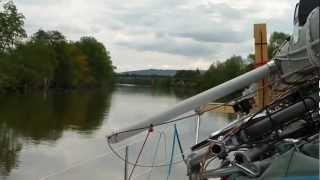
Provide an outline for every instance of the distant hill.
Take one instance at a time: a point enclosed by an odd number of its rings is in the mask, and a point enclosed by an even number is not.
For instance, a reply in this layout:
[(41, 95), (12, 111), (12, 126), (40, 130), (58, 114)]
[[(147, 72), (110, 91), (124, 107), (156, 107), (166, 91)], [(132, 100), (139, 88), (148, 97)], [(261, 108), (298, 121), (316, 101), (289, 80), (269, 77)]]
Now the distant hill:
[(153, 69), (148, 69), (146, 70), (129, 71), (120, 73), (118, 74), (123, 75), (129, 75), (146, 76), (153, 76), (151, 75), (158, 76), (171, 76), (171, 77), (175, 75), (177, 71), (178, 70), (169, 70)]

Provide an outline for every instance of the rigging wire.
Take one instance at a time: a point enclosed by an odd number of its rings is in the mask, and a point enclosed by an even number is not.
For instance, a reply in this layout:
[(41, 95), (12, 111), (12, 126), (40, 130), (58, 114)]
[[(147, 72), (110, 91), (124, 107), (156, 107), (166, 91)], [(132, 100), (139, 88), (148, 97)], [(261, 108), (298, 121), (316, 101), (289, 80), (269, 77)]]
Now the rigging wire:
[(179, 135), (179, 133), (176, 125), (175, 123), (174, 128), (176, 133), (176, 137), (180, 151), (182, 158), (184, 161), (187, 166), (186, 160), (183, 149)]
[[(201, 178), (203, 173), (203, 170), (206, 170), (209, 164), (215, 159), (216, 159), (217, 156), (215, 156), (206, 163), (204, 169), (202, 165), (200, 171), (198, 178)], [(282, 94), (276, 98), (272, 103), (272, 104), (276, 102), (281, 98), (282, 98), (283, 94)], [(288, 93), (290, 89), (295, 88), (295, 86), (291, 86), (293, 87), (289, 87), (289, 89), (284, 93), (286, 94)], [(268, 140), (270, 141), (264, 142), (263, 143), (263, 144), (267, 143), (274, 142), (274, 140), (272, 141)], [(309, 80), (312, 82), (314, 81), (312, 80), (318, 79), (317, 76), (316, 78)], [(204, 162), (205, 162), (209, 159), (205, 159)], [(255, 115), (254, 113), (253, 117)], [(235, 128), (238, 129), (240, 128)], [(259, 112), (261, 112), (260, 110)]]
[(178, 145), (182, 158), (182, 159), (185, 163), (187, 165), (185, 157), (183, 151), (182, 145), (180, 139), (178, 130), (176, 124), (174, 124), (174, 128), (173, 141), (171, 154), (169, 167), (168, 169), (167, 180), (168, 180), (171, 175), (173, 162), (174, 156), (174, 154), (176, 142), (177, 140)]
[[(271, 82), (267, 83), (262, 87), (258, 88), (255, 90), (245, 95), (241, 96), (237, 98), (233, 98), (233, 99), (229, 101), (205, 110), (201, 112), (202, 114), (219, 108), (229, 104), (232, 102), (241, 100), (241, 99), (252, 96), (260, 90), (269, 86), (271, 86), (277, 83), (282, 81), (284, 78), (288, 78), (294, 74), (288, 74), (284, 76)], [(111, 151), (121, 160), (125, 162), (126, 162), (126, 161), (120, 154), (115, 151), (110, 142), (111, 137), (119, 134), (136, 131), (141, 130), (145, 130), (151, 127), (149, 125), (148, 127), (144, 127), (133, 129), (128, 130), (120, 132), (119, 132), (108, 137), (107, 144)], [(189, 118), (197, 116), (200, 112), (195, 112), (195, 113), (178, 118), (174, 119), (173, 120), (151, 125), (153, 127), (161, 126), (163, 125), (170, 124), (185, 120)], [(141, 167), (162, 167), (167, 166), (170, 164), (149, 165), (136, 164), (136, 166)], [(305, 69), (309, 68), (309, 66), (306, 66), (296, 71), (293, 73), (297, 73), (305, 71)], [(286, 93), (291, 89), (295, 88), (298, 84), (289, 84), (292, 85), (288, 87)], [(173, 164), (177, 164), (182, 162), (185, 160), (182, 160), (178, 161), (173, 163)], [(134, 165), (134, 163), (127, 161), (127, 164)], [(281, 96), (277, 97), (281, 99)], [(299, 80), (303, 79), (303, 77), (300, 79)], [(315, 77), (318, 78), (319, 80), (319, 77)]]
[[(54, 172), (46, 176), (39, 179), (40, 180), (47, 180), (48, 178), (63, 174), (75, 168), (83, 165), (90, 162), (107, 156), (113, 153), (113, 154), (117, 156), (120, 160), (125, 161), (116, 151), (116, 149), (119, 150), (124, 148), (124, 146), (116, 148), (114, 148), (111, 146), (109, 141), (108, 140), (108, 145), (111, 151), (97, 156), (93, 158), (89, 159), (79, 162), (74, 163), (72, 166), (66, 168), (59, 171)], [(169, 121), (155, 125), (156, 126), (158, 126), (176, 122), (184, 120), (188, 118), (193, 117), (197, 115), (197, 113), (175, 119), (171, 121)], [(273, 84), (282, 79), (283, 78), (281, 78), (265, 85), (265, 86), (258, 89), (244, 96), (242, 96), (238, 98), (234, 98), (233, 100), (241, 99), (251, 95), (255, 93), (261, 89), (265, 87)], [(169, 165), (167, 164), (153, 165), (151, 166), (136, 164), (136, 166), (141, 167), (152, 167), (150, 168), (159, 167), (164, 167)], [(229, 103), (223, 103), (225, 104), (218, 105), (204, 111), (202, 112), (204, 113), (221, 107)], [(276, 98), (282, 98), (283, 95), (288, 93), (290, 89), (296, 87), (296, 84), (292, 84), (292, 86), (286, 90), (287, 91), (280, 95)], [(147, 128), (141, 128), (122, 132), (119, 133), (123, 133), (138, 130), (151, 128), (149, 127)], [(212, 158), (209, 162), (208, 161), (206, 166), (207, 166), (216, 158)], [(184, 161), (182, 160), (172, 163), (174, 164), (178, 164)], [(181, 154), (183, 154), (183, 155), (190, 152), (190, 150)], [(137, 143), (135, 142), (128, 144), (131, 145)], [(132, 163), (128, 162), (128, 164), (135, 165)], [(305, 67), (301, 69), (302, 70), (306, 69), (305, 68)], [(166, 138), (164, 137), (165, 142)], [(298, 72), (300, 71), (295, 71)], [(287, 77), (282, 77), (285, 78)]]
[(141, 156), (147, 141), (149, 137), (149, 136), (153, 131), (152, 126), (148, 131), (148, 132), (144, 141), (141, 148), (136, 160), (134, 165), (129, 176), (128, 180), (130, 180), (133, 174), (137, 164)]
[(109, 152), (102, 154), (90, 159), (76, 163), (75, 163), (71, 166), (66, 168), (59, 171), (54, 172), (39, 179), (40, 180), (46, 180), (50, 178), (51, 177), (57, 176), (63, 174), (64, 174), (75, 168), (83, 165), (88, 163), (99, 159), (107, 156), (112, 154), (112, 152)]
[[(177, 133), (176, 128), (175, 129), (174, 127), (173, 139), (171, 151), (170, 163), (169, 164), (167, 176), (167, 180), (169, 180), (170, 175), (171, 175), (173, 160), (174, 156), (173, 158), (174, 154), (176, 141), (177, 137)], [(176, 127), (176, 123), (175, 126)]]
[[(156, 145), (154, 154), (152, 162), (152, 167), (155, 163), (156, 159), (157, 156), (156, 156), (158, 152), (161, 139), (162, 139), (162, 135), (163, 135), (161, 131)], [(153, 166), (150, 170), (149, 174), (147, 179), (150, 180), (153, 169)]]
[[(77, 167), (79, 167), (86, 164), (99, 159), (105, 157), (109, 156), (110, 155), (114, 153), (112, 152), (107, 152), (102, 154), (95, 156), (97, 157), (91, 158), (86, 160), (73, 163), (72, 165), (64, 169), (57, 171), (54, 172), (50, 174), (39, 179), (40, 180), (47, 180), (48, 178), (63, 174), (64, 174)], [(119, 150), (122, 149), (126, 146), (121, 146), (115, 149)], [(137, 142), (133, 142), (133, 143), (128, 144), (128, 146), (135, 144)]]
[[(109, 148), (115, 156), (119, 158), (120, 160), (129, 164), (130, 165), (136, 165), (133, 162), (127, 161), (114, 149), (109, 141), (108, 142), (107, 144)], [(169, 166), (169, 163), (164, 163), (156, 165), (145, 165), (137, 163), (136, 166), (139, 167), (145, 167), (154, 168), (161, 167), (165, 167)], [(184, 159), (173, 162), (173, 165), (176, 165), (181, 163), (185, 161), (183, 160)], [(189, 150), (182, 153), (185, 155), (191, 151)], [(177, 155), (181, 155), (181, 153), (178, 153), (173, 156), (176, 157)]]
[[(244, 98), (249, 97), (253, 95), (259, 91), (269, 86), (273, 85), (278, 82), (281, 82), (283, 78), (287, 78), (287, 76), (290, 76), (294, 74), (288, 74), (285, 76), (281, 77), (281, 78), (265, 84), (265, 85), (261, 87), (256, 89), (256, 90), (249, 93), (233, 99), (229, 101), (213, 107), (200, 112), (202, 113), (208, 112), (219, 108), (229, 104), (234, 101), (240, 100)], [(199, 112), (195, 112), (195, 113), (178, 118), (168, 121), (156, 124), (152, 124), (153, 127), (155, 127), (163, 125), (170, 124), (187, 119), (193, 117), (197, 116), (199, 113)], [(151, 127), (149, 126), (139, 128), (131, 129), (124, 131), (118, 132), (108, 137), (109, 138), (113, 137), (113, 136), (125, 133), (137, 131), (141, 130), (145, 130)], [(293, 73), (298, 73), (303, 71), (307, 68), (309, 68), (309, 66), (306, 66), (296, 71)]]

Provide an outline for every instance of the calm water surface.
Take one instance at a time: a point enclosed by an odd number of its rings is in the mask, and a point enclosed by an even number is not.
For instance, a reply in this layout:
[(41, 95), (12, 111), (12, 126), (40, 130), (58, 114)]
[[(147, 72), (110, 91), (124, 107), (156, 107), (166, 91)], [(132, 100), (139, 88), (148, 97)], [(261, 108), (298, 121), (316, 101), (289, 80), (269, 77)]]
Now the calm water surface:
[[(118, 87), (111, 92), (105, 91), (79, 91), (17, 96), (0, 96), (0, 180), (7, 180), (74, 180), (108, 180), (123, 180), (123, 163), (111, 153), (107, 145), (105, 135), (110, 132), (110, 128), (114, 128), (126, 126), (135, 121), (142, 120), (170, 107), (188, 96), (186, 93), (154, 90), (144, 87)], [(148, 141), (141, 163), (151, 165), (153, 161), (155, 165), (169, 162), (169, 156), (172, 146), (172, 139), (173, 125), (158, 127)], [(231, 118), (226, 115), (215, 113), (207, 113), (202, 117), (201, 126), (201, 139), (205, 138), (212, 132), (226, 125)], [(194, 143), (195, 123), (194, 118), (177, 123), (180, 137), (185, 151)], [(132, 179), (165, 179), (168, 170), (167, 166), (159, 168), (136, 168)], [(145, 135), (143, 133), (124, 142), (132, 144), (129, 149), (129, 161), (134, 161)], [(172, 179), (186, 179), (186, 170), (184, 164), (180, 163), (173, 168)], [(176, 149), (175, 161), (181, 160), (178, 149)], [(125, 151), (121, 147), (118, 151), (122, 156)], [(154, 152), (158, 148), (156, 158), (154, 158)], [(113, 146), (117, 149), (121, 144)], [(158, 140), (161, 144), (156, 147)]]

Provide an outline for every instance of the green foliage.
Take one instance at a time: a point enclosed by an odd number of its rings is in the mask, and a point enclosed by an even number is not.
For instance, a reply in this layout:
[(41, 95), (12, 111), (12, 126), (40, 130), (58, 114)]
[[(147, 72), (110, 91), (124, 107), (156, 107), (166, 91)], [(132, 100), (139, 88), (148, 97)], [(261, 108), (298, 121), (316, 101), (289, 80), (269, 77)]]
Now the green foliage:
[(24, 29), (23, 30), (24, 22), (24, 18), (25, 18), (23, 14), (19, 13), (16, 7), (13, 2), (13, 0), (3, 4), (3, 10), (0, 9), (0, 54), (2, 54), (15, 46), (21, 39), (22, 38), (26, 37), (26, 33)]
[[(89, 43), (82, 41), (73, 43), (71, 42), (67, 42), (63, 35), (57, 31), (46, 31), (40, 30), (31, 37), (31, 39), (17, 46), (12, 50), (7, 53), (0, 56), (0, 91), (20, 91), (22, 92), (35, 89), (60, 88), (66, 88), (89, 87), (105, 85), (110, 84), (113, 72), (112, 64), (110, 60), (110, 57), (103, 45), (95, 40), (94, 43)], [(90, 38), (92, 41), (94, 38)]]
[(232, 57), (228, 59), (223, 63), (219, 62), (212, 64), (208, 70), (203, 75), (199, 86), (200, 90), (205, 90), (218, 85), (226, 81), (236, 77), (246, 72), (247, 70), (246, 65), (243, 60), (241, 56), (232, 56)]
[(273, 32), (270, 38), (268, 48), (268, 53), (269, 59), (272, 59), (276, 50), (282, 45), (282, 43), (290, 37), (291, 36), (287, 34), (282, 32)]
[(102, 86), (109, 82), (113, 77), (113, 68), (111, 60), (110, 54), (106, 49), (102, 43), (98, 42), (95, 38), (91, 37), (82, 37), (79, 42), (76, 42), (77, 47), (79, 47), (84, 54), (88, 57), (88, 63), (93, 76), (97, 85)]
[[(82, 37), (78, 42), (69, 42), (62, 33), (55, 31), (48, 31), (40, 30), (32, 35), (28, 40), (21, 41), (26, 35), (24, 28), (24, 18), (23, 14), (19, 13), (13, 2), (3, 3), (3, 7), (0, 11), (0, 92), (13, 91), (23, 91), (36, 89), (59, 88), (67, 88), (107, 86), (113, 82), (115, 68), (112, 64), (110, 53), (101, 42), (97, 41), (94, 37)], [(253, 68), (247, 65), (252, 63), (239, 56), (233, 56), (222, 63), (218, 62), (211, 65), (209, 69), (202, 75), (199, 70), (193, 71), (178, 71), (173, 78), (165, 78), (153, 77), (147, 83), (143, 78), (141, 83), (146, 83), (162, 87), (190, 87), (203, 91), (238, 76)], [(271, 35), (268, 49), (269, 57), (272, 58), (272, 54), (288, 37), (287, 33), (275, 32)], [(253, 59), (254, 55), (249, 55), (247, 59)], [(133, 81), (141, 81), (133, 76)]]
[(0, 92), (25, 91), (36, 89), (61, 88), (68, 88), (87, 87), (107, 85), (112, 82), (114, 66), (112, 66), (111, 58), (104, 45), (92, 37), (84, 37), (78, 42), (68, 42), (63, 34), (57, 31), (48, 31), (40, 30), (32, 35), (28, 40), (20, 41), (27, 36), (24, 29), (24, 18), (23, 14), (19, 13), (13, 2), (11, 1), (3, 4), (3, 8), (0, 11)]
[[(103, 45), (95, 40), (95, 43), (87, 43), (82, 41), (73, 43), (74, 42), (68, 42), (60, 32), (56, 31), (47, 31), (39, 30), (29, 40), (19, 44), (14, 48), (4, 54), (0, 55), (0, 92), (13, 92), (18, 91), (23, 92), (36, 89), (59, 88), (67, 88), (90, 87), (110, 84), (112, 82), (113, 68), (109, 55)], [(88, 50), (85, 54), (84, 50)]]
[(196, 70), (181, 70), (177, 71), (174, 77), (174, 81), (173, 86), (178, 87), (186, 87), (197, 88), (198, 84), (200, 83), (201, 75), (200, 70), (198, 69)]
[(2, 71), (0, 81), (0, 88), (3, 91), (22, 91), (30, 89), (41, 88), (47, 87), (52, 79), (54, 75), (54, 71), (56, 64), (54, 51), (48, 46), (42, 43), (27, 42), (27, 43), (18, 46), (16, 49), (0, 59), (0, 71)]
[[(240, 56), (234, 56), (228, 59), (224, 62), (223, 63), (219, 62), (212, 64), (208, 70), (204, 73), (198, 86), (200, 91), (205, 90), (218, 85), (224, 82), (234, 78), (244, 73), (253, 69), (254, 67), (255, 55), (253, 54), (249, 54), (247, 58), (248, 59), (244, 59)], [(272, 59), (274, 51), (278, 49), (282, 44), (284, 41), (288, 39), (289, 35), (281, 32), (274, 32), (271, 36), (269, 41), (268, 50), (269, 58)]]
[(198, 69), (194, 71), (192, 70), (181, 70), (177, 71), (174, 77), (174, 78), (179, 79), (193, 79), (201, 77), (199, 76), (201, 75), (199, 70)]
[(11, 60), (16, 66), (20, 67), (21, 71), (20, 72), (22, 76), (20, 78), (20, 83), (26, 88), (40, 88), (48, 86), (52, 80), (54, 76), (54, 72), (56, 65), (55, 53), (51, 47), (41, 42), (28, 42), (25, 44), (21, 45), (17, 48), (11, 54)]
[[(213, 63), (205, 73), (201, 74), (199, 70), (194, 71), (190, 70), (185, 70), (177, 71), (176, 75), (172, 78), (160, 79), (159, 77), (158, 79), (151, 77), (127, 77), (127, 81), (123, 81), (120, 77), (120, 83), (130, 83), (142, 85), (151, 85), (157, 87), (173, 87), (175, 88), (180, 87), (188, 89), (194, 89), (198, 91), (203, 91), (218, 85), (236, 77), (255, 68), (255, 54), (250, 54), (244, 59), (240, 56), (233, 56), (223, 62), (217, 62)], [(271, 54), (272, 54), (274, 50), (278, 49), (281, 45), (289, 36), (287, 34), (279, 32), (275, 32), (271, 35), (268, 49), (269, 57), (272, 58)]]
[(37, 31), (39, 32), (34, 33), (32, 37), (31, 36), (31, 41), (42, 42), (48, 45), (50, 45), (55, 48), (61, 44), (61, 43), (65, 43), (67, 42), (65, 36), (58, 31), (45, 31), (41, 29)]
[(90, 70), (88, 57), (82, 52), (80, 48), (79, 48), (74, 44), (68, 44), (66, 47), (66, 52), (65, 50), (66, 55), (66, 59), (64, 60), (68, 61), (69, 65), (68, 69), (70, 74), (67, 75), (69, 81), (68, 84), (73, 87), (85, 86), (89, 86), (94, 83), (95, 83), (92, 76), (92, 72)]

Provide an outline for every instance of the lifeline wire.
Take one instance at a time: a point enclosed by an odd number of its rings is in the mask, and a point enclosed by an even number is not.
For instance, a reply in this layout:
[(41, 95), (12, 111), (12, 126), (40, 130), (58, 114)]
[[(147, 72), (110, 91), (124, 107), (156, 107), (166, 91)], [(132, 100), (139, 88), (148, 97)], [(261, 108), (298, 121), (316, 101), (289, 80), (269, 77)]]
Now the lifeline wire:
[[(261, 88), (257, 88), (256, 90), (245, 95), (237, 98), (235, 98), (227, 102), (220, 105), (215, 106), (202, 112), (203, 113), (219, 108), (228, 104), (230, 104), (230, 102), (239, 100), (250, 96), (254, 94), (260, 90), (266, 87), (274, 84), (283, 80), (283, 78), (286, 78), (292, 75), (293, 74), (287, 74), (287, 75), (266, 84), (262, 87)], [(108, 140), (107, 142), (108, 146), (113, 153), (121, 160), (125, 162), (126, 162), (126, 160), (119, 154), (115, 151), (110, 142), (110, 140), (112, 136), (128, 132), (136, 131), (140, 130), (144, 130), (150, 128), (150, 126), (146, 127), (143, 127), (129, 130), (116, 133), (107, 138)], [(155, 127), (167, 124), (169, 124), (187, 119), (198, 115), (198, 112), (193, 113), (193, 114), (174, 119), (175, 120), (167, 121), (162, 123), (156, 124), (152, 124), (152, 127)], [(152, 166), (148, 165), (136, 164), (137, 167), (162, 167), (167, 166), (170, 164), (166, 164), (154, 165)], [(294, 72), (297, 73), (304, 71), (307, 68), (309, 68), (309, 66), (306, 66)], [(292, 89), (297, 86), (293, 84), (290, 88), (289, 86), (288, 89)], [(127, 161), (128, 164), (133, 165), (136, 165), (133, 163), (128, 161)], [(177, 164), (182, 162), (183, 160), (182, 161), (178, 161), (172, 164)]]
[[(87, 163), (101, 158), (109, 155), (112, 153), (116, 155), (117, 157), (123, 161), (125, 161), (116, 151), (110, 144), (109, 140), (107, 144), (112, 152), (105, 153), (97, 156), (94, 158), (90, 159), (80, 162), (76, 163), (69, 167), (59, 171), (57, 171), (39, 179), (40, 180), (45, 180), (51, 177), (66, 173), (67, 172), (75, 168)], [(197, 115), (197, 113), (175, 119), (174, 120), (159, 124), (159, 126), (162, 125), (171, 123), (179, 121), (186, 119), (190, 117), (193, 117)], [(269, 85), (271, 85), (277, 82), (277, 81), (281, 81), (282, 78), (277, 80), (265, 85), (265, 86), (254, 91), (244, 96), (242, 96), (238, 98), (232, 100), (239, 99), (246, 97), (255, 93), (259, 90)], [(161, 167), (168, 166), (168, 164), (154, 165), (150, 166), (142, 165), (137, 164), (136, 166), (141, 167)], [(206, 112), (211, 111), (218, 108), (223, 106), (224, 105), (228, 104), (229, 103), (225, 103), (221, 105), (218, 105), (203, 112), (203, 113)], [(146, 128), (140, 128), (138, 129), (130, 130), (128, 131), (124, 131), (117, 134), (143, 129), (148, 129)], [(180, 161), (174, 162), (174, 164), (177, 164), (182, 162), (184, 160)], [(128, 162), (128, 164), (134, 165), (133, 164), (133, 163)], [(301, 68), (301, 71), (306, 68), (304, 67), (305, 68)], [(121, 148), (117, 148), (117, 149), (121, 149), (124, 147), (119, 147)], [(182, 154), (183, 156), (186, 152)], [(291, 87), (295, 87), (294, 85)], [(287, 89), (290, 90), (291, 88)], [(300, 71), (295, 71), (298, 72)], [(133, 144), (135, 143), (130, 143)]]
[[(117, 157), (124, 162), (128, 163), (130, 165), (134, 165), (136, 164), (129, 161), (126, 161), (111, 145), (111, 144), (108, 139), (108, 143), (107, 144), (109, 148), (116, 157)], [(167, 163), (165, 163), (157, 165), (144, 165), (137, 163), (136, 166), (139, 167), (147, 167), (151, 168), (158, 167), (165, 167), (170, 165)], [(181, 160), (177, 161), (173, 163), (174, 165), (178, 164), (182, 162), (184, 162), (184, 160)], [(176, 155), (180, 155), (180, 152), (179, 154), (175, 154), (174, 157), (176, 157)], [(189, 151), (185, 152), (183, 154), (189, 153)]]
[[(93, 161), (107, 156), (113, 154), (113, 152), (106, 152), (108, 153), (104, 153), (93, 158), (82, 161), (77, 162), (72, 165), (71, 166), (66, 168), (52, 173), (39, 179), (40, 180), (46, 180), (51, 177), (52, 177), (66, 173), (71, 170), (75, 168), (83, 165)], [(126, 146), (121, 146), (115, 149), (118, 149), (116, 150), (121, 149), (122, 149)], [(133, 142), (127, 145), (129, 145), (129, 146), (136, 143), (137, 142)]]
[[(266, 84), (262, 87), (260, 88), (258, 88), (254, 91), (247, 94), (231, 100), (225, 103), (223, 103), (220, 105), (215, 106), (200, 113), (203, 113), (217, 109), (221, 107), (229, 104), (230, 102), (239, 100), (246, 97), (253, 95), (260, 90), (281, 81), (285, 78), (288, 78), (285, 76), (283, 77), (281, 77), (281, 78), (274, 81)], [(194, 114), (184, 116), (180, 118), (173, 119), (173, 120), (160, 123), (156, 124), (152, 124), (153, 127), (169, 124), (187, 119), (198, 115), (199, 114), (198, 112), (192, 113)], [(113, 136), (129, 132), (132, 132), (141, 130), (145, 130), (150, 128), (150, 126), (146, 126), (146, 127), (137, 128), (119, 132), (112, 135), (107, 138), (111, 138)], [(296, 71), (293, 73), (297, 73), (301, 72), (307, 68), (309, 68), (309, 66), (306, 66)], [(289, 74), (286, 76), (290, 76), (293, 74)]]
[[(152, 166), (155, 164), (156, 159), (159, 148), (160, 142), (162, 137), (162, 133), (160, 133), (156, 146), (152, 162)], [(151, 169), (147, 179), (150, 180), (153, 169), (153, 166)]]
[[(175, 120), (170, 121), (160, 124), (159, 126), (163, 124), (167, 124), (183, 120), (186, 120), (183, 118), (187, 118), (192, 117), (196, 115), (198, 115), (198, 113), (197, 113), (187, 116), (175, 119)], [(121, 155), (117, 153), (111, 145), (110, 141), (109, 143), (109, 137), (108, 140), (108, 146), (113, 153), (121, 160), (125, 162), (126, 162), (126, 161)], [(160, 167), (169, 166), (169, 164), (151, 165), (152, 166), (148, 165), (137, 164), (138, 167)], [(239, 97), (240, 98), (235, 98), (232, 100), (230, 101), (238, 100), (236, 99), (241, 99), (245, 97), (250, 96), (252, 94), (253, 94), (263, 88), (265, 87), (262, 87), (251, 93), (248, 93), (247, 95)], [(220, 107), (224, 105), (223, 103), (222, 105), (218, 105), (203, 112), (206, 112), (211, 111)], [(174, 163), (172, 164), (178, 164), (182, 162), (184, 160), (182, 160)], [(288, 90), (292, 89), (296, 86), (293, 85), (292, 86), (288, 88)], [(134, 163), (127, 161), (127, 164), (134, 165)], [(128, 132), (131, 130), (122, 132), (120, 133)], [(272, 82), (275, 83), (276, 81)], [(265, 85), (268, 86), (268, 84)], [(227, 104), (229, 103), (224, 103)], [(269, 84), (271, 84), (270, 82)], [(137, 130), (136, 128), (135, 130)], [(183, 154), (185, 154), (184, 152)]]
[(150, 134), (151, 134), (152, 131), (153, 133), (153, 129), (150, 128), (148, 131), (147, 135), (144, 141), (140, 151), (134, 165), (130, 174), (129, 179), (130, 180), (136, 167), (136, 164), (137, 166), (139, 160), (141, 156), (145, 146)]

